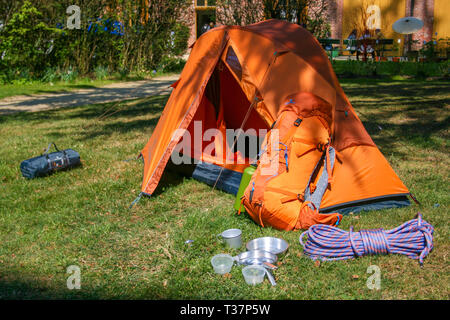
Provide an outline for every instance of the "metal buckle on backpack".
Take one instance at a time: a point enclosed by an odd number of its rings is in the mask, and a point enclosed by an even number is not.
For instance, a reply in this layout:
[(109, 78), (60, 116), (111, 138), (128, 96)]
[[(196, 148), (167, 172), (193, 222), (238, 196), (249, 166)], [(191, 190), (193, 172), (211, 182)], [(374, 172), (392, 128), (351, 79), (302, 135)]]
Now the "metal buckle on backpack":
[(317, 145), (317, 149), (321, 152), (324, 152), (326, 148), (326, 145), (322, 143), (318, 143)]
[(321, 152), (325, 152), (328, 147), (330, 146), (330, 141), (326, 142), (328, 143), (318, 143), (317, 145), (317, 149)]
[(294, 126), (299, 127), (300, 123), (301, 125), (302, 119), (301, 118), (297, 118), (294, 123)]

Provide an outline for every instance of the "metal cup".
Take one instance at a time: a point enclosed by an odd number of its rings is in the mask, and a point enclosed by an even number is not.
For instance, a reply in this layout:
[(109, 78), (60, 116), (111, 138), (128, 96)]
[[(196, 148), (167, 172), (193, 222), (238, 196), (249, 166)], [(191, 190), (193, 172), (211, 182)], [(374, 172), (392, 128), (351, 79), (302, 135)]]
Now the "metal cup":
[(241, 240), (242, 231), (239, 229), (228, 229), (217, 235), (217, 236), (221, 241), (226, 243), (229, 247), (234, 248), (241, 248), (242, 246), (242, 238)]

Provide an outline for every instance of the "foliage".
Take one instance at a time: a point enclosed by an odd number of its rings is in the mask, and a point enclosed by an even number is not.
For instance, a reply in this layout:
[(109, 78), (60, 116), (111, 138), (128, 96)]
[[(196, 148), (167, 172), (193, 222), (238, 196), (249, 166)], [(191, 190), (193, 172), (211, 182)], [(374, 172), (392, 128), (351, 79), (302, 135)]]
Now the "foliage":
[[(189, 29), (181, 23), (179, 18), (190, 1), (186, 0), (159, 0), (145, 1), (123, 0), (102, 0), (78, 1), (81, 13), (81, 29), (68, 29), (66, 22), (70, 14), (66, 13), (67, 8), (75, 3), (71, 0), (18, 0), (14, 6), (0, 1), (0, 8), (6, 10), (0, 14), (0, 21), (4, 21), (4, 28), (0, 30), (0, 55), (4, 55), (0, 61), (1, 81), (9, 82), (21, 76), (19, 72), (26, 70), (32, 79), (40, 78), (47, 79), (57, 78), (70, 80), (75, 74), (84, 76), (91, 74), (98, 75), (100, 70), (104, 78), (106, 69), (110, 73), (127, 71), (127, 73), (135, 71), (144, 72), (158, 68), (165, 56), (180, 56), (186, 51)], [(51, 72), (58, 74), (51, 76)]]
[(264, 15), (266, 19), (274, 18), (279, 19), (283, 19), (295, 23), (302, 25), (306, 25), (307, 8), (311, 1), (305, 0), (280, 0), (274, 1), (268, 0), (264, 0)]
[(176, 23), (173, 29), (170, 33), (170, 41), (168, 45), (168, 50), (170, 54), (175, 56), (179, 56), (184, 54), (188, 48), (188, 42), (190, 35), (190, 29), (185, 24), (181, 23)]
[(106, 78), (109, 74), (109, 72), (108, 68), (100, 65), (94, 69), (96, 79), (102, 80)]
[(309, 30), (312, 34), (318, 38), (321, 38), (329, 36), (330, 29), (330, 25), (326, 23), (327, 17), (327, 12), (328, 4), (326, 0), (279, 0), (275, 1), (269, 0), (264, 0), (264, 15), (266, 19), (272, 18), (286, 20), (290, 22), (299, 24)]
[(263, 5), (263, 0), (248, 0), (244, 1), (240, 0), (218, 0), (216, 5), (222, 9), (217, 11), (217, 21), (222, 24), (227, 25), (247, 25), (255, 23), (261, 21), (263, 18), (263, 13), (261, 9)]
[(41, 79), (44, 82), (52, 82), (52, 83), (58, 80), (59, 80), (59, 69), (55, 67), (48, 67), (44, 72)]
[(423, 45), (419, 51), (419, 56), (423, 59), (430, 61), (438, 61), (442, 58), (447, 58), (447, 53), (449, 49), (448, 47), (449, 43), (449, 38), (438, 38), (436, 32), (430, 41), (423, 41)]
[(219, 22), (226, 25), (246, 25), (258, 22), (264, 19), (277, 19), (284, 20), (301, 25), (306, 28), (317, 37), (320, 38), (328, 36), (330, 31), (330, 25), (326, 23), (327, 15), (327, 0), (264, 0), (218, 0), (217, 5), (220, 9), (217, 16)]
[(342, 61), (338, 61), (334, 60), (333, 64), (336, 74), (349, 77), (350, 76), (372, 76), (377, 75), (377, 69), (378, 63), (370, 61), (365, 62), (354, 60)]
[(161, 61), (157, 71), (161, 73), (166, 73), (181, 72), (184, 67), (185, 63), (185, 60), (178, 58), (174, 57), (164, 56)]
[(47, 25), (43, 19), (43, 14), (37, 8), (32, 5), (30, 1), (25, 1), (18, 12), (14, 13), (9, 21), (4, 26), (0, 33), (1, 37), (0, 47), (1, 57), (1, 65), (2, 69), (7, 68), (10, 70), (16, 70), (15, 74), (21, 77), (34, 75), (43, 71), (49, 62), (46, 57), (52, 46), (53, 38), (58, 35), (58, 30)]
[(413, 77), (419, 79), (431, 77), (435, 77), (444, 79), (448, 79), (449, 73), (450, 63), (449, 61), (435, 62), (425, 62), (421, 63), (415, 62), (394, 62), (390, 61), (382, 62), (375, 62), (371, 60), (366, 62), (354, 60), (342, 61), (333, 60), (333, 67), (337, 75), (349, 77), (371, 77), (375, 76), (380, 77), (386, 76), (390, 77), (401, 76)]
[(327, 23), (328, 16), (327, 11), (328, 7), (327, 0), (318, 0), (311, 2), (308, 6), (308, 14), (306, 17), (306, 27), (315, 37), (320, 38), (329, 38), (331, 31), (331, 27), (329, 23)]

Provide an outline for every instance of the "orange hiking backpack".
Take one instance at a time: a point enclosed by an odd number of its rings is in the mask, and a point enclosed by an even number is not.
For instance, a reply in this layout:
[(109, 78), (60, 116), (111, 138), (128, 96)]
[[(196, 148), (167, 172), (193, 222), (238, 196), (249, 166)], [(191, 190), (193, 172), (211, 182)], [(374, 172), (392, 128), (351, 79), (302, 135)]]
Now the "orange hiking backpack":
[(308, 229), (311, 225), (318, 224), (337, 225), (343, 216), (337, 213), (325, 214), (318, 213), (323, 195), (332, 184), (332, 172), (337, 153), (330, 144), (331, 140), (332, 106), (324, 100), (313, 94), (302, 92), (288, 97), (285, 103), (280, 109), (277, 119), (263, 142), (257, 168), (250, 181), (241, 200), (252, 219), (263, 227), (269, 225), (277, 229), (288, 230)]

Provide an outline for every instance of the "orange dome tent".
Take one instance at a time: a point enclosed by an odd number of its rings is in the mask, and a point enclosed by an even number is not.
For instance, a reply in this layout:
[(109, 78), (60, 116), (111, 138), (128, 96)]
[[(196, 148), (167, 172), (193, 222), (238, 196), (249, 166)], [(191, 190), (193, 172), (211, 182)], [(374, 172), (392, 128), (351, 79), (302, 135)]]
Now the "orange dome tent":
[[(211, 127), (223, 132), (227, 129), (264, 129), (269, 130), (286, 98), (300, 92), (311, 93), (332, 105), (331, 116), (332, 147), (340, 154), (342, 161), (336, 162), (333, 171), (334, 183), (333, 188), (326, 191), (323, 197), (320, 212), (355, 212), (365, 209), (376, 209), (409, 205), (408, 190), (390, 166), (365, 129), (339, 84), (328, 57), (316, 39), (305, 29), (297, 25), (277, 20), (269, 20), (247, 26), (224, 26), (215, 28), (202, 35), (193, 46), (190, 56), (173, 90), (151, 138), (141, 152), (145, 165), (141, 194), (151, 195), (155, 190), (174, 150), (178, 152), (182, 136), (174, 133), (179, 129), (195, 134), (195, 121), (201, 121), (203, 133)], [(241, 159), (240, 164), (221, 161), (223, 155), (231, 146), (216, 138), (213, 144), (213, 157), (204, 153), (207, 148), (211, 149), (211, 144), (202, 142), (182, 151), (197, 162), (193, 177), (231, 193), (236, 193), (243, 170), (250, 164), (246, 155), (238, 151), (234, 154), (234, 159)]]

